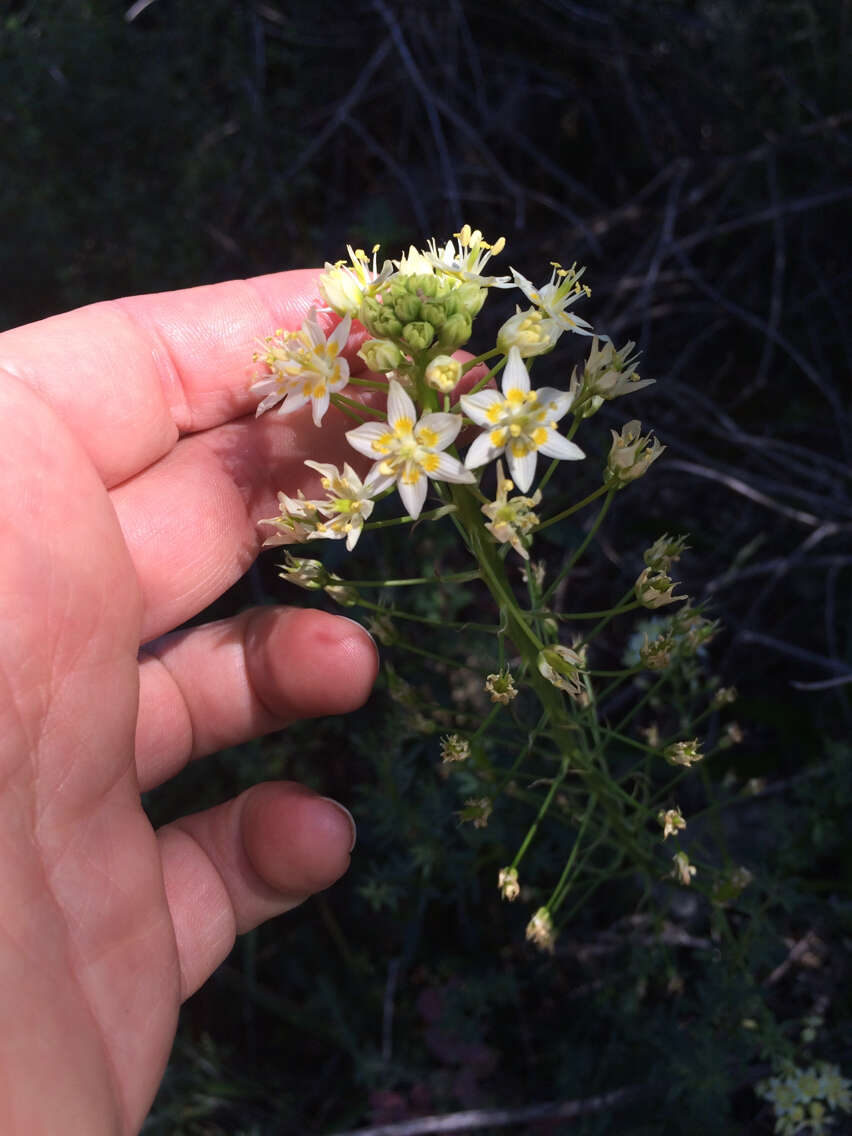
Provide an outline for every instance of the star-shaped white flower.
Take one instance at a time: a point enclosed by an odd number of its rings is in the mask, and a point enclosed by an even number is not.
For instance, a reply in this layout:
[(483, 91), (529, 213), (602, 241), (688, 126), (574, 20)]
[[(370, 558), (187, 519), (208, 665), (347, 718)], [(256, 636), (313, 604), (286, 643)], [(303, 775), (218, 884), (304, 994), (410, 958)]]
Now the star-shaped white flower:
[(586, 335), (592, 335), (591, 324), (566, 310), (584, 295), (590, 294), (586, 287), (579, 285), (578, 281), (584, 270), (566, 269), (554, 261), (551, 280), (538, 289), (526, 278), (514, 269), (510, 268), (515, 284), (542, 313), (549, 318), (555, 320), (562, 329)]
[(465, 414), (476, 424), (486, 429), (472, 444), (465, 458), (465, 466), (472, 469), (482, 466), (505, 452), (512, 479), (522, 492), (526, 492), (534, 480), (538, 451), (549, 457), (564, 460), (580, 460), (586, 455), (580, 448), (557, 432), (556, 423), (570, 410), (572, 394), (549, 388), (531, 391), (528, 371), (516, 346), (510, 350), (502, 381), (502, 394), (493, 390), (485, 390), (475, 394), (462, 396), (460, 402)]
[(475, 478), (458, 460), (443, 452), (457, 437), (462, 424), (460, 415), (445, 413), (430, 413), (417, 420), (417, 412), (413, 401), (398, 382), (390, 380), (387, 407), (387, 423), (367, 423), (347, 432), (346, 437), (355, 450), (377, 461), (367, 477), (376, 493), (388, 488), (396, 482), (401, 499), (410, 516), (416, 519), (421, 511), (427, 494), (427, 478), (457, 483), (473, 482)]
[(454, 234), (457, 244), (449, 240), (444, 247), (439, 247), (434, 239), (430, 239), (425, 257), (438, 272), (453, 277), (462, 283), (473, 283), (480, 287), (508, 288), (514, 286), (509, 276), (484, 276), (481, 271), (491, 257), (500, 253), (505, 246), (505, 238), (501, 237), (492, 244), (484, 240), (481, 232), (465, 224), (459, 232)]
[(260, 524), (273, 526), (277, 531), (264, 541), (264, 548), (303, 542), (314, 539), (346, 539), (347, 550), (351, 551), (360, 537), (364, 524), (372, 512), (380, 478), (372, 471), (363, 482), (348, 464), (344, 463), (342, 471), (335, 466), (307, 460), (304, 464), (318, 472), (327, 495), (326, 500), (308, 500), (300, 493), (296, 499), (282, 492), (278, 493), (280, 516), (260, 520)]
[(280, 331), (266, 339), (255, 358), (271, 368), (271, 373), (252, 384), (251, 391), (265, 396), (255, 411), (258, 415), (280, 402), (279, 414), (296, 410), (311, 403), (314, 425), (319, 426), (330, 402), (330, 395), (345, 387), (350, 379), (348, 361), (340, 355), (349, 337), (351, 322), (349, 315), (341, 321), (330, 336), (326, 336), (319, 325), (316, 308), (312, 308), (299, 330), (294, 332)]

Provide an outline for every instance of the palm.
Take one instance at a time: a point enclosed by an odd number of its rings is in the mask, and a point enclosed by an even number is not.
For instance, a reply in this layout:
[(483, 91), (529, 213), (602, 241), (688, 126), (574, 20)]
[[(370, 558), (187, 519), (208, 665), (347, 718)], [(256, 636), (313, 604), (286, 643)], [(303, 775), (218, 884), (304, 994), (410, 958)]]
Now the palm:
[(296, 485), (304, 456), (335, 461), (342, 427), (316, 432), (300, 418), (289, 425), (252, 421), (243, 364), (254, 337), (282, 322), (296, 322), (310, 295), (310, 278), (291, 276), (103, 306), (0, 336), (0, 481), (4, 499), (4, 546), (0, 572), (0, 824), (4, 845), (0, 883), (0, 1067), (4, 1071), (3, 1131), (134, 1132), (146, 1115), (171, 1045), (180, 1001), (200, 985), (230, 947), (234, 934), (286, 909), (339, 876), (348, 861), (349, 829), (343, 813), (293, 784), (268, 784), (154, 833), (141, 808), (139, 790), (162, 782), (191, 758), (281, 725), (298, 715), (341, 711), (361, 702), (374, 676), (374, 654), (367, 638), (351, 625), (324, 615), (266, 610), (176, 636), (139, 655), (139, 648), (202, 608), (243, 571), (256, 552), (255, 521), (272, 512), (273, 486)]

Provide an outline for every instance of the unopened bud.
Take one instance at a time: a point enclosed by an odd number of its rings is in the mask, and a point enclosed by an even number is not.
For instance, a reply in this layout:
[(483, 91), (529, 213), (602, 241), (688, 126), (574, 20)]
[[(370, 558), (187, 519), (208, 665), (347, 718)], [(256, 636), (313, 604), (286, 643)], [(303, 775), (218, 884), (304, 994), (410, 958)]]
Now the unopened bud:
[(408, 346), (414, 351), (420, 351), (428, 349), (432, 344), (434, 337), (434, 327), (426, 321), (415, 321), (406, 324), (402, 330), (402, 337)]
[(425, 380), (428, 386), (444, 394), (449, 394), (455, 389), (462, 376), (463, 367), (460, 361), (450, 356), (441, 354), (437, 356), (430, 361), (425, 370)]
[(459, 312), (448, 317), (441, 331), (439, 341), (442, 348), (450, 351), (462, 346), (468, 341), (472, 332), (472, 319), (466, 312)]
[(387, 373), (396, 370), (403, 358), (402, 353), (393, 341), (386, 339), (368, 339), (361, 347), (358, 352), (358, 356), (363, 359), (369, 370), (375, 372)]
[(547, 352), (552, 349), (563, 330), (555, 320), (545, 317), (539, 309), (519, 310), (498, 329), (497, 346), (502, 353), (507, 355), (512, 347), (517, 347), (522, 358), (537, 356)]

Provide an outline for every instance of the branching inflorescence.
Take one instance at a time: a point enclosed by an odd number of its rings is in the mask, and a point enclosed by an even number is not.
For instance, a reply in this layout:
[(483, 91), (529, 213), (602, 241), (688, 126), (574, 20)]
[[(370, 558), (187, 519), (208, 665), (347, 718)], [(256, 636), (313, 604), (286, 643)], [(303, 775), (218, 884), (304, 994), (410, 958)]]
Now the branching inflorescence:
[[(699, 683), (697, 658), (718, 628), (676, 590), (668, 572), (685, 550), (685, 539), (662, 536), (645, 552), (645, 565), (632, 588), (605, 612), (575, 614), (576, 628), (595, 626), (562, 642), (569, 617), (553, 608), (554, 597), (594, 537), (615, 494), (644, 475), (665, 449), (636, 419), (613, 432), (599, 487), (569, 508), (547, 515), (543, 496), (557, 463), (586, 458), (573, 436), (607, 402), (638, 391), (654, 380), (639, 378), (632, 342), (618, 349), (573, 310), (590, 295), (581, 267), (552, 264), (549, 279), (538, 288), (518, 272), (491, 276), (491, 259), (504, 249), (503, 237), (492, 244), (466, 225), (451, 240), (384, 261), (349, 247), (349, 260), (326, 265), (318, 283), (324, 306), (313, 309), (299, 330), (273, 333), (256, 352), (258, 414), (277, 406), (281, 415), (309, 406), (318, 427), (331, 405), (354, 419), (347, 435), (353, 466), (306, 462), (320, 477), (324, 498), (279, 495), (280, 514), (260, 522), (273, 530), (267, 546), (340, 539), (352, 551), (364, 531), (390, 522), (370, 520), (377, 500), (397, 494), (404, 514), (394, 523), (452, 522), (474, 564), (456, 577), (483, 582), (499, 611), (500, 671), (484, 680), (493, 707), (479, 727), (456, 729), (440, 744), (444, 775), (476, 766), (481, 794), (466, 800), (459, 818), (483, 829), (503, 792), (538, 808), (512, 862), (499, 870), (498, 887), (504, 899), (528, 898), (537, 904), (526, 937), (545, 950), (554, 949), (556, 915), (570, 892), (581, 897), (610, 877), (629, 870), (691, 886), (697, 870), (683, 847), (661, 859), (663, 842), (687, 827), (671, 795), (676, 784), (704, 755), (699, 739), (683, 736), (723, 705), (711, 681)], [(549, 813), (575, 834), (560, 877), (554, 887), (522, 886), (518, 869)], [(646, 619), (634, 652), (620, 672), (595, 672), (589, 650), (611, 621), (628, 612), (658, 609), (683, 602), (674, 616)], [(529, 561), (536, 534), (597, 501), (599, 510), (578, 547), (548, 583), (544, 566)], [(383, 581), (346, 581), (315, 561), (287, 555), (282, 576), (306, 588), (324, 589), (339, 602), (379, 610), (362, 593)], [(494, 348), (464, 360), (459, 355), (491, 290), (519, 289), (526, 301), (500, 327)], [(590, 338), (588, 358), (571, 373), (567, 390), (533, 386), (529, 375), (537, 357), (551, 352), (568, 332)], [(656, 723), (637, 729), (637, 714), (660, 707), (660, 691), (668, 681), (687, 691), (694, 706), (666, 737)], [(355, 319), (369, 334), (358, 352), (372, 376), (353, 378), (343, 354)], [(601, 706), (624, 683), (633, 684), (633, 707), (613, 724)], [(501, 748), (512, 759), (501, 767), (487, 730), (500, 714), (512, 718)], [(334, 312), (341, 320), (327, 335), (318, 312)], [(365, 388), (385, 394), (381, 407), (359, 396)], [(386, 615), (382, 617), (383, 642), (394, 640)], [(526, 580), (529, 603), (518, 599), (520, 577)], [(695, 696), (704, 698), (703, 710), (694, 711)], [(417, 581), (387, 580), (388, 588)], [(423, 512), (430, 492), (436, 507)], [(525, 764), (536, 768), (523, 783)], [(543, 798), (528, 791), (545, 785)]]

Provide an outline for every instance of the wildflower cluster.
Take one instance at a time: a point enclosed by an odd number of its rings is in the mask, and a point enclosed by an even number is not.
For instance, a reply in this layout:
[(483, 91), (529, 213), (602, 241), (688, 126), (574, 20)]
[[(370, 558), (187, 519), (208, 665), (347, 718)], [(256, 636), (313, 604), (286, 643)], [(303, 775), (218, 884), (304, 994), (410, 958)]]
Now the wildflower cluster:
[[(542, 801), (513, 861), (498, 872), (499, 893), (509, 902), (520, 895), (519, 866), (549, 811), (556, 809), (577, 833), (560, 879), (529, 921), (526, 938), (540, 949), (552, 952), (557, 932), (554, 919), (579, 874), (612, 843), (639, 868), (659, 877), (662, 842), (686, 828), (682, 813), (651, 797), (652, 776), (643, 772), (630, 792), (608, 771), (606, 753), (610, 730), (597, 703), (603, 689), (591, 654), (598, 631), (623, 612), (682, 604), (675, 614), (659, 621), (654, 639), (646, 635), (628, 669), (608, 690), (649, 669), (664, 674), (675, 659), (693, 658), (717, 630), (675, 585), (668, 572), (686, 549), (685, 538), (662, 535), (646, 550), (644, 568), (627, 595), (591, 629), (554, 610), (553, 599), (618, 493), (645, 474), (666, 448), (635, 419), (614, 431), (594, 490), (569, 509), (548, 508), (544, 489), (560, 462), (576, 463), (578, 481), (589, 463), (574, 434), (605, 404), (644, 389), (654, 380), (640, 377), (632, 341), (619, 348), (578, 313), (591, 294), (580, 266), (555, 263), (539, 286), (515, 269), (496, 275), (492, 261), (506, 246), (465, 224), (451, 239), (387, 259), (348, 246), (348, 259), (326, 264), (319, 281), (320, 301), (297, 330), (274, 332), (255, 353), (258, 414), (276, 407), (279, 416), (308, 409), (317, 428), (331, 409), (352, 419), (344, 437), (349, 450), (340, 465), (309, 460), (302, 490), (278, 492), (278, 514), (264, 519), (268, 547), (339, 539), (352, 552), (365, 533), (381, 525), (451, 521), (474, 565), (453, 578), (483, 583), (499, 613), (499, 662), (465, 687), (464, 700), (485, 708), (480, 726), (446, 711), (417, 706), (416, 692), (393, 673), (392, 694), (409, 709), (409, 727), (425, 734), (447, 729), (440, 741), (441, 777), (464, 798), (456, 818), (476, 829), (486, 829), (503, 795)], [(396, 611), (366, 598), (376, 581), (345, 580), (316, 561), (287, 553), (281, 572), (288, 581), (366, 610), (368, 626), (385, 646), (402, 640)], [(530, 561), (537, 534), (600, 498), (599, 513), (583, 543), (549, 582), (547, 560)], [(492, 292), (519, 291), (523, 300), (500, 326), (494, 347), (466, 359), (458, 351), (473, 338), (475, 321)], [(587, 338), (589, 353), (561, 387), (536, 384), (531, 373), (567, 333)], [(636, 723), (634, 746), (661, 773), (667, 763), (687, 768), (702, 757), (699, 740), (665, 740)], [(690, 885), (697, 871), (680, 849), (669, 862), (671, 876)], [(347, 347), (355, 324), (368, 333), (359, 346), (360, 370)], [(518, 596), (521, 578), (529, 597), (528, 607)], [(509, 759), (500, 770), (495, 762), (501, 751)]]
[(848, 1114), (852, 1111), (852, 1082), (842, 1075), (838, 1066), (825, 1062), (817, 1062), (805, 1069), (788, 1062), (776, 1075), (756, 1084), (756, 1093), (771, 1105), (775, 1116), (774, 1132), (780, 1136), (794, 1136), (805, 1133), (822, 1136), (834, 1126), (837, 1111)]

